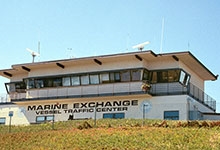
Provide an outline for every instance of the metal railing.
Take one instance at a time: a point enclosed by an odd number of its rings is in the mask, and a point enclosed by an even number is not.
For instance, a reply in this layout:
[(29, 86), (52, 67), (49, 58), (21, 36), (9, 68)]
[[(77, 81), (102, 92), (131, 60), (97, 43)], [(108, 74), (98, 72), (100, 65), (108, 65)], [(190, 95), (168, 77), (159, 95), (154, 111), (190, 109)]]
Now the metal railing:
[[(26, 100), (43, 99), (64, 98), (83, 97), (102, 96), (121, 95), (138, 94), (142, 94), (144, 93), (141, 88), (142, 82), (140, 81), (138, 82), (132, 82), (101, 84), (84, 86), (66, 87), (49, 88), (35, 89), (27, 90), (26, 93), (18, 93), (10, 94), (10, 98), (12, 101), (17, 100)], [(216, 110), (216, 101), (205, 93), (200, 89), (194, 85), (190, 83), (189, 82), (188, 86), (183, 86), (181, 83), (177, 82), (173, 82), (175, 83), (161, 83), (151, 84), (151, 88), (147, 93), (153, 96), (172, 95), (181, 95), (186, 94), (190, 96), (199, 102), (205, 105), (214, 110)]]

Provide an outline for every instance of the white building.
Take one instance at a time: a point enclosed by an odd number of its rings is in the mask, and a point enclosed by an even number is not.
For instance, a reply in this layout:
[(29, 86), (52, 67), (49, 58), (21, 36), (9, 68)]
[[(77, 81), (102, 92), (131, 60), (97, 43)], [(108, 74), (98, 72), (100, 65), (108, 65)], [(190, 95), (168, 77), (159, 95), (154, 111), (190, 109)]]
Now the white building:
[[(186, 120), (220, 119), (220, 115), (216, 113), (216, 101), (204, 93), (204, 82), (208, 80), (217, 80), (217, 76), (209, 70), (194, 56), (188, 51), (184, 52), (157, 54), (151, 51), (137, 51), (139, 52), (124, 53), (109, 55), (59, 60), (13, 65), (11, 69), (0, 70), (0, 75), (10, 79), (10, 83), (5, 83), (9, 98), (8, 103), (0, 103), (0, 122), (3, 124), (9, 124), (10, 118), (8, 114), (13, 112), (11, 119), (11, 124), (22, 124), (39, 123), (52, 120), (59, 121), (64, 121), (70, 119), (80, 119), (121, 118), (138, 118), (161, 119)], [(150, 86), (145, 88), (142, 86)]]

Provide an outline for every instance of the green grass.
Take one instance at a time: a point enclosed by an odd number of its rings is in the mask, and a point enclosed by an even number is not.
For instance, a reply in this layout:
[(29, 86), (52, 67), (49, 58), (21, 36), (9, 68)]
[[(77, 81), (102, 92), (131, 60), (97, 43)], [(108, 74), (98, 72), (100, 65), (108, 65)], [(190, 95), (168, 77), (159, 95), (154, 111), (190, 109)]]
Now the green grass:
[(0, 150), (17, 149), (34, 149), (41, 150), (46, 149), (50, 150), (59, 149), (80, 149), (85, 150), (92, 149), (112, 149), (116, 150), (127, 149), (151, 149), (156, 150), (161, 149), (166, 150), (186, 149), (200, 150), (219, 149), (220, 145), (220, 122), (200, 122), (196, 121), (192, 122), (167, 121), (155, 120), (144, 120), (144, 126), (142, 126), (143, 120), (125, 119), (119, 120), (103, 119), (101, 120), (97, 120), (95, 128), (94, 125), (94, 120), (58, 122), (54, 124), (55, 130), (52, 130), (52, 124), (50, 123), (26, 126), (12, 126), (11, 133), (8, 132), (9, 126), (0, 126)]

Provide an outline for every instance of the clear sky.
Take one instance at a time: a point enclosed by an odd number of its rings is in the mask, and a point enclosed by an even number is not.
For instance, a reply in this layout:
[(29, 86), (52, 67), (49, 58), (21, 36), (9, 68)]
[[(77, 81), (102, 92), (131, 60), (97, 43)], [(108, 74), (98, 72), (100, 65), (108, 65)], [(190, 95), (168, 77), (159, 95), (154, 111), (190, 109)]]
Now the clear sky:
[[(9, 69), (13, 64), (28, 63), (32, 61), (32, 57), (26, 48), (38, 51), (38, 40), (41, 43), (40, 58), (36, 58), (37, 61), (42, 61), (75, 57), (79, 57), (135, 51), (131, 46), (150, 40), (150, 44), (145, 47), (146, 50), (151, 49), (156, 53), (160, 53), (162, 26), (162, 21), (164, 17), (164, 28), (162, 44), (162, 53), (170, 52), (189, 51), (196, 57), (208, 68), (215, 74), (220, 74), (220, 57), (220, 1), (218, 0), (61, 0), (0, 0), (0, 69)], [(217, 101), (217, 112), (220, 112), (220, 78), (216, 81), (206, 81), (205, 92)], [(0, 77), (0, 93), (6, 93), (4, 83), (9, 81), (4, 78)]]

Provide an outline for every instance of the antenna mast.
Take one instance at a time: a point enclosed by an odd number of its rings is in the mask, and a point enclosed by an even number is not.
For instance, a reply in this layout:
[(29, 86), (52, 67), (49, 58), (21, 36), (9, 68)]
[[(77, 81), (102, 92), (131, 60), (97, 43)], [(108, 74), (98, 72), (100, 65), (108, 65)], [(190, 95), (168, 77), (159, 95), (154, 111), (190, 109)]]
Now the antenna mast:
[(38, 48), (39, 60), (40, 62), (40, 41), (38, 41)]
[(164, 17), (162, 20), (162, 25), (161, 36), (160, 49), (160, 53), (162, 53), (163, 42), (164, 30)]

